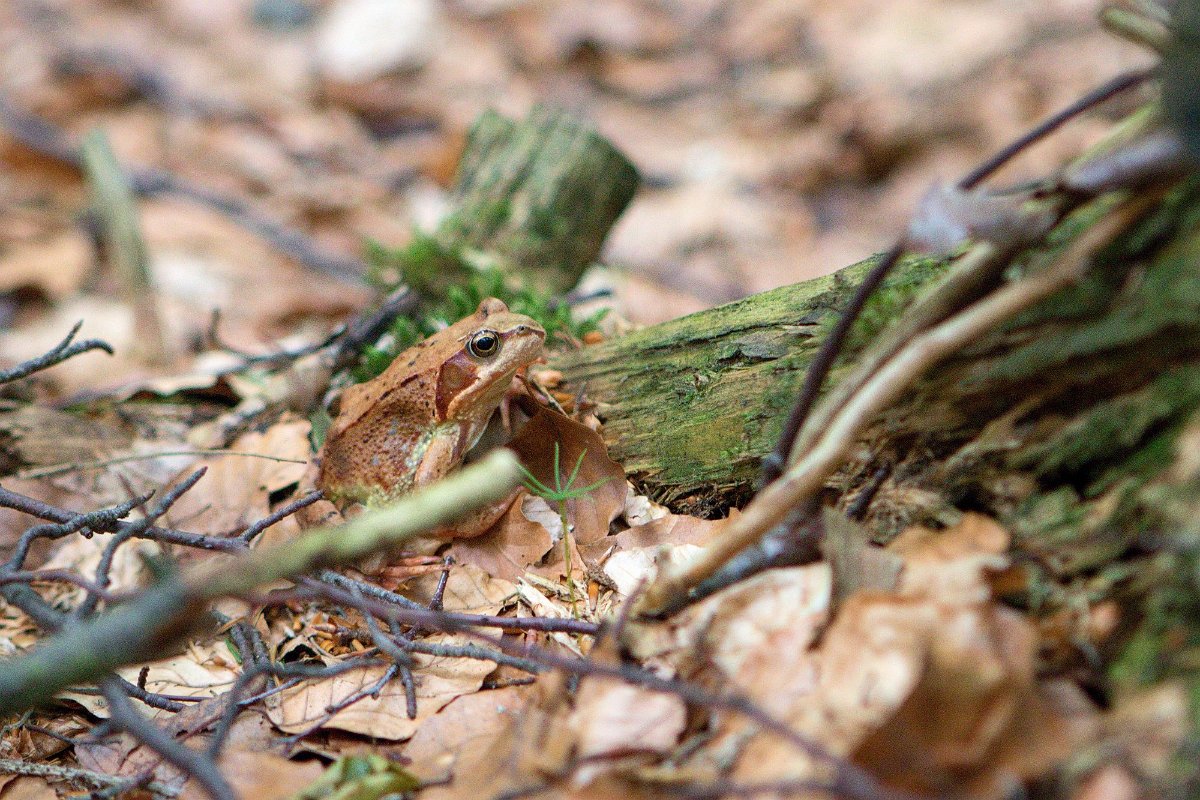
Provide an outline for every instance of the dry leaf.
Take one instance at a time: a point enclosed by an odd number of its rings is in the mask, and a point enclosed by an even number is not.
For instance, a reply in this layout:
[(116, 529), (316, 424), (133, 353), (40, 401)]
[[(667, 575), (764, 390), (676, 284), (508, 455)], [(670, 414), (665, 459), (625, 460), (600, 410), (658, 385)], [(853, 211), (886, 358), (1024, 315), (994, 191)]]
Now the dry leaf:
[[(239, 797), (257, 800), (283, 800), (300, 791), (320, 777), (324, 769), (318, 761), (297, 762), (272, 753), (233, 749), (225, 749), (218, 762), (218, 768)], [(196, 783), (194, 779), (188, 779), (180, 796), (182, 800), (202, 800), (208, 796)]]
[(58, 795), (44, 778), (21, 776), (8, 783), (0, 784), (0, 800), (57, 800)]
[(575, 708), (569, 719), (569, 725), (577, 737), (578, 756), (582, 758), (610, 757), (641, 753), (664, 754), (674, 748), (686, 725), (686, 707), (680, 697), (618, 682), (584, 679), (577, 694)]
[[(320, 722), (322, 726), (387, 740), (402, 740), (411, 737), (423, 722), (457, 697), (477, 691), (485, 678), (496, 666), (493, 662), (474, 659), (440, 657), (414, 654), (417, 706), (417, 719), (408, 719), (404, 689), (398, 680), (392, 680), (382, 688), (377, 698), (367, 697), (327, 719), (326, 708), (375, 683), (385, 672), (385, 667), (375, 666), (297, 686), (268, 701), (267, 712), (272, 722), (286, 733), (295, 733), (307, 730)], [(424, 640), (432, 643), (455, 641), (447, 635), (436, 635)]]
[[(498, 613), (502, 607), (512, 601), (516, 595), (515, 583), (491, 575), (472, 563), (452, 566), (445, 588), (442, 608), (447, 611), (475, 614), (492, 615)], [(413, 600), (423, 603), (431, 601), (441, 573), (435, 572), (415, 579), (409, 582), (406, 593)]]
[(487, 534), (479, 537), (454, 541), (448, 553), (459, 563), (475, 565), (494, 576), (508, 580), (517, 580), (528, 567), (540, 561), (553, 545), (552, 533), (539, 521), (548, 513), (556, 522), (558, 518), (542, 499), (523, 492)]
[[(229, 691), (241, 670), (222, 637), (201, 644), (194, 642), (188, 643), (181, 654), (144, 665), (125, 667), (118, 670), (118, 674), (133, 683), (138, 683), (142, 670), (146, 669), (144, 685), (148, 691), (166, 695), (174, 695), (201, 698), (212, 698)], [(96, 717), (108, 718), (107, 705), (101, 696), (66, 692), (60, 696), (76, 701)], [(136, 699), (132, 702), (144, 713), (150, 716), (170, 718), (172, 714), (145, 705)]]
[(272, 493), (300, 481), (308, 467), (311, 451), (308, 436), (310, 427), (308, 421), (285, 418), (262, 433), (252, 432), (240, 436), (230, 447), (227, 455), (205, 457), (202, 461), (209, 469), (205, 476), (170, 509), (167, 516), (171, 523), (195, 532), (221, 536), (235, 534), (269, 513), (269, 498)]
[[(863, 591), (849, 597), (812, 654), (774, 646), (745, 690), (800, 731), (837, 753), (854, 753), (856, 760), (894, 784), (918, 791), (995, 798), (1014, 780), (1039, 776), (1095, 732), (1095, 711), (1078, 690), (1065, 684), (1040, 683), (1035, 672), (1038, 639), (1033, 627), (1020, 613), (996, 604), (988, 597), (985, 571), (996, 562), (1007, 543), (1007, 534), (990, 520), (975, 516), (945, 533), (911, 531), (897, 550), (905, 555), (905, 572), (897, 592)], [(804, 775), (808, 761), (775, 737), (756, 736), (744, 751), (735, 773), (741, 779), (757, 781)], [(727, 648), (723, 641), (716, 644), (718, 654)]]
[(495, 770), (494, 762), (484, 757), (490, 746), (510, 733), (515, 719), (527, 704), (534, 689), (529, 686), (512, 686), (501, 689), (470, 694), (457, 698), (421, 726), (404, 747), (403, 755), (411, 761), (411, 770), (424, 781), (440, 780), (451, 775), (456, 781), (471, 771), (482, 769), (491, 772)]
[(833, 567), (835, 598), (838, 602), (856, 591), (868, 589), (893, 590), (896, 585), (904, 562), (899, 556), (872, 544), (866, 528), (847, 518), (842, 512), (827, 506), (823, 513), (824, 535), (821, 540), (821, 552), (825, 559)]
[[(610, 525), (623, 511), (627, 494), (627, 486), (623, 469), (609, 458), (602, 439), (596, 432), (573, 420), (543, 407), (521, 430), (508, 446), (517, 452), (523, 465), (542, 483), (551, 488), (566, 482), (578, 462), (581, 466), (571, 486), (582, 487), (601, 484), (583, 496), (567, 500), (567, 515), (576, 543), (583, 544), (595, 541), (608, 535)], [(556, 443), (558, 447), (559, 475), (555, 479), (554, 462)]]
[(635, 527), (646, 524), (655, 520), (669, 515), (670, 511), (666, 507), (651, 500), (645, 495), (636, 494), (630, 486), (627, 496), (623, 516), (626, 523), (631, 527)]

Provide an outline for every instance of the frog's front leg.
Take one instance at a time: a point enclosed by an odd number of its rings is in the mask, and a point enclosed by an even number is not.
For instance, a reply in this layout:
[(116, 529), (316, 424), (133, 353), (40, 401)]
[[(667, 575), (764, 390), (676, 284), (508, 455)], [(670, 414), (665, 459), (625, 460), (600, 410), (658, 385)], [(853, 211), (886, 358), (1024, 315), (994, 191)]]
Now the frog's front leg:
[[(440, 479), (450, 470), (448, 464), (456, 465), (461, 462), (463, 450), (471, 447), (474, 442), (464, 440), (464, 435), (452, 429), (436, 434), (429, 444), (414, 479), (416, 489)], [(430, 538), (445, 540), (477, 537), (485, 533), (503, 516), (519, 493), (519, 488), (509, 493), (506, 497), (463, 515), (451, 524), (434, 530), (426, 535)], [(447, 456), (453, 456), (448, 461)]]

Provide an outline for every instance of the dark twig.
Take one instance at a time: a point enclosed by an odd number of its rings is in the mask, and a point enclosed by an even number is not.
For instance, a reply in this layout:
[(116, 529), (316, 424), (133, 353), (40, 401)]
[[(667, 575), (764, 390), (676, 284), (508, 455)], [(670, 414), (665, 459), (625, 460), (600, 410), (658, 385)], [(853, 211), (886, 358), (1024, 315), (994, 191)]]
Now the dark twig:
[[(131, 499), (113, 507), (71, 516), (55, 524), (38, 525), (28, 528), (18, 540), (8, 561), (0, 573), (21, 568), (34, 541), (39, 538), (55, 540), (85, 529), (98, 530), (109, 529), (121, 519), (128, 515), (131, 510), (149, 499), (149, 495)], [(0, 488), (0, 506), (14, 508), (15, 506), (5, 502), (7, 491)]]
[(859, 521), (864, 517), (873, 499), (892, 470), (892, 464), (883, 464), (875, 470), (868, 484), (864, 487), (847, 507), (845, 513), (849, 519)]
[(450, 575), (451, 567), (454, 562), (452, 556), (446, 555), (443, 562), (443, 569), (439, 577), (438, 582), (428, 605), (429, 610), (438, 611), (443, 610), (444, 596)]
[[(245, 544), (239, 540), (211, 536), (152, 526), (136, 534), (134, 538), (149, 539), (165, 544), (171, 544), (205, 550), (228, 552), (240, 552), (246, 549)], [(10, 508), (39, 518), (57, 523), (71, 523), (81, 515), (0, 487), (0, 507)], [(110, 520), (98, 517), (93, 521), (86, 523), (85, 527), (98, 532), (116, 532), (133, 523), (121, 522), (117, 518)], [(100, 515), (105, 512), (92, 512)]]
[[(900, 260), (907, 245), (903, 235), (880, 259), (847, 302), (830, 334), (825, 338), (809, 365), (795, 405), (786, 421), (776, 447), (763, 461), (761, 480), (763, 485), (771, 483), (782, 474), (795, 441), (814, 405), (827, 375), (838, 355), (850, 330), (869, 298)], [(965, 191), (973, 188), (1021, 152), (1071, 119), (1122, 92), (1140, 85), (1154, 75), (1154, 70), (1141, 70), (1120, 75), (1075, 102), (1018, 138), (968, 173), (956, 184), (958, 189)]]
[[(374, 616), (368, 613), (362, 614), (366, 621), (370, 637), (378, 649), (393, 660), (394, 674), (399, 674), (406, 701), (406, 713), (409, 719), (415, 719), (417, 714), (417, 701), (415, 689), (415, 682), (412, 672), (413, 661), (410, 655), (394, 641), (390, 640), (379, 628)], [(396, 622), (391, 622), (392, 632), (398, 641), (401, 637), (400, 627)], [(362, 594), (356, 590), (350, 593), (355, 600), (361, 600)]]
[[(384, 654), (391, 658), (394, 662), (395, 672), (399, 674), (406, 699), (406, 713), (409, 719), (415, 719), (417, 714), (417, 700), (415, 690), (415, 682), (412, 672), (413, 661), (409, 653), (402, 648), (394, 641), (388, 638), (379, 628), (374, 616), (368, 613), (363, 615), (366, 621), (371, 638), (377, 648)], [(401, 635), (398, 624), (392, 623), (393, 634), (398, 640)]]
[(866, 302), (900, 260), (905, 248), (903, 238), (888, 250), (868, 273), (842, 310), (833, 329), (824, 340), (808, 366), (798, 398), (787, 419), (775, 449), (763, 460), (761, 480), (763, 485), (769, 484), (782, 475), (794, 442), (818, 397), (824, 380), (841, 350), (844, 341)]
[(836, 787), (831, 787), (829, 783), (810, 779), (783, 780), (752, 784), (742, 783), (727, 779), (717, 779), (701, 784), (689, 784), (681, 786), (658, 785), (654, 787), (665, 794), (687, 798), (691, 800), (707, 800), (725, 797), (748, 797), (766, 794), (786, 796), (793, 795), (808, 795), (815, 792), (830, 792), (837, 793)]
[[(110, 580), (109, 575), (117, 549), (130, 539), (146, 530), (174, 504), (178, 499), (198, 482), (208, 469), (202, 466), (166, 492), (161, 500), (145, 511), (144, 517), (129, 524), (113, 535), (103, 550), (95, 572), (95, 579), (102, 586), (107, 588)], [(95, 610), (101, 598), (94, 594), (89, 594), (75, 611), (75, 619), (81, 619), (91, 615)]]
[[(429, 626), (435, 629), (444, 629), (444, 625), (475, 627), (488, 627), (511, 631), (563, 632), (584, 635), (596, 635), (599, 631), (599, 624), (580, 620), (543, 618), (539, 617), (519, 618), (437, 611), (432, 611), (398, 594), (373, 585), (351, 579), (330, 570), (325, 570), (316, 575), (320, 582), (352, 592), (357, 590), (367, 597), (397, 606), (403, 612), (400, 621), (404, 624), (420, 627)], [(322, 591), (318, 584), (314, 590)]]
[(1075, 117), (1125, 91), (1144, 83), (1155, 75), (1156, 69), (1145, 69), (1121, 74), (1093, 90), (1037, 125), (1001, 149), (962, 177), (957, 184), (958, 189), (965, 191), (976, 187), (1014, 157), (1036, 142), (1045, 137)]
[[(446, 624), (442, 630), (455, 630), (485, 642), (508, 656), (527, 661), (535, 670), (547, 667), (564, 670), (573, 675), (614, 679), (677, 696), (692, 704), (708, 708), (729, 710), (746, 716), (762, 728), (782, 737), (807, 754), (834, 767), (834, 775), (830, 790), (854, 800), (908, 800), (912, 795), (884, 787), (862, 768), (824, 749), (820, 744), (793, 730), (790, 726), (774, 717), (748, 698), (734, 693), (714, 694), (699, 686), (673, 679), (664, 678), (635, 665), (602, 663), (595, 660), (566, 656), (532, 644), (523, 644), (485, 636), (466, 627)], [(363, 613), (406, 624), (414, 611), (389, 605), (327, 585), (316, 584), (339, 604), (353, 606), (358, 603)], [(465, 654), (456, 649), (455, 655)], [(439, 645), (438, 654), (444, 654)]]
[(289, 503), (249, 526), (238, 538), (248, 545), (259, 535), (267, 529), (285, 518), (314, 503), (323, 497), (322, 491), (315, 490)]
[[(747, 697), (735, 693), (715, 694), (699, 686), (675, 679), (664, 678), (636, 665), (603, 663), (595, 660), (564, 655), (537, 645), (487, 637), (463, 627), (458, 631), (473, 638), (482, 639), (507, 655), (528, 660), (542, 667), (560, 669), (577, 676), (617, 680), (675, 696), (700, 707), (732, 711), (747, 717), (761, 728), (781, 737), (815, 759), (834, 767), (834, 776), (829, 786), (830, 790), (853, 800), (912, 800), (912, 795), (882, 786), (864, 769), (830, 752), (813, 740), (793, 730), (789, 725), (773, 716)], [(401, 620), (411, 611), (360, 598), (368, 612), (387, 620)], [(342, 590), (326, 587), (342, 603), (354, 599)]]
[(211, 315), (209, 328), (206, 335), (207, 345), (240, 357), (243, 363), (240, 368), (259, 364), (276, 365), (294, 361), (317, 352), (330, 346), (345, 334), (345, 328), (341, 325), (320, 342), (304, 345), (292, 350), (282, 350), (266, 353), (250, 353), (224, 341), (219, 332), (221, 313), (220, 309), (214, 309)]
[(101, 681), (101, 687), (109, 709), (110, 719), (116, 726), (159, 754), (163, 759), (194, 779), (213, 800), (238, 800), (237, 795), (213, 762), (202, 753), (179, 742), (139, 713), (118, 683), (111, 679)]
[(375, 343), (387, 331), (398, 316), (413, 311), (420, 301), (418, 294), (404, 286), (400, 286), (386, 297), (377, 309), (360, 314), (350, 321), (343, 336), (334, 345), (333, 371), (337, 372), (354, 364), (360, 357), (364, 347)]
[(61, 342), (45, 354), (25, 361), (7, 370), (0, 370), (0, 384), (15, 381), (51, 367), (82, 353), (94, 350), (101, 350), (112, 356), (114, 350), (108, 343), (98, 339), (88, 339), (73, 343), (74, 338), (84, 323), (80, 321), (75, 324), (71, 330)]
[[(397, 664), (402, 666), (399, 674), (406, 697), (406, 711), (410, 718), (415, 718), (417, 703), (415, 691), (415, 681), (411, 667), (411, 657), (404, 661), (397, 660)], [(389, 627), (392, 635), (398, 639), (403, 636), (403, 626), (394, 620), (389, 620)], [(363, 615), (370, 624), (377, 626), (374, 615), (367, 613)]]

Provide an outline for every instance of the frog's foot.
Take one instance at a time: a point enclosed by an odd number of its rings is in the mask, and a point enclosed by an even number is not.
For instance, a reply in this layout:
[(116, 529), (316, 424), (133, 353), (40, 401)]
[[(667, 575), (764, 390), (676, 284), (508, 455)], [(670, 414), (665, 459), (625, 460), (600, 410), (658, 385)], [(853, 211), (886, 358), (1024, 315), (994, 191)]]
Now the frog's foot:
[(330, 501), (323, 498), (299, 510), (295, 515), (300, 527), (305, 530), (326, 525), (338, 525), (345, 521), (345, 518), (340, 510)]

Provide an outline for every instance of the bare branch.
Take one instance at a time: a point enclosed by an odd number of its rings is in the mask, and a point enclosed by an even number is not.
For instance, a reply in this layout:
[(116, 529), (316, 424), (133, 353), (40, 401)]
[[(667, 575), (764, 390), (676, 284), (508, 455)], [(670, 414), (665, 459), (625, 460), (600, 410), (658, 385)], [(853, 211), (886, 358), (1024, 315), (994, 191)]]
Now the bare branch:
[[(314, 529), (284, 545), (259, 549), (235, 558), (211, 560), (181, 576), (165, 579), (126, 604), (70, 627), (27, 653), (0, 665), (0, 713), (17, 712), (43, 703), (66, 686), (88, 682), (123, 665), (149, 660), (188, 632), (204, 617), (196, 611), (219, 597), (239, 595), (269, 582), (300, 575), (324, 566), (351, 563), (379, 549), (389, 547), (436, 526), (447, 523), (473, 508), (500, 499), (519, 483), (520, 476), (515, 455), (503, 449), (452, 476), (383, 509), (367, 513), (339, 527)], [(11, 593), (27, 586), (3, 586), (4, 596), (12, 600)]]
[(82, 326), (83, 321), (76, 323), (64, 339), (57, 345), (45, 354), (23, 362), (10, 369), (0, 371), (0, 385), (24, 378), (58, 364), (82, 353), (94, 350), (101, 350), (112, 356), (114, 350), (108, 343), (98, 339), (89, 339), (72, 343), (75, 336)]
[(204, 754), (187, 746), (176, 740), (137, 711), (119, 683), (110, 678), (101, 682), (102, 691), (108, 705), (111, 722), (160, 755), (166, 761), (195, 779), (213, 800), (238, 800), (237, 794), (217, 768), (216, 764)]

